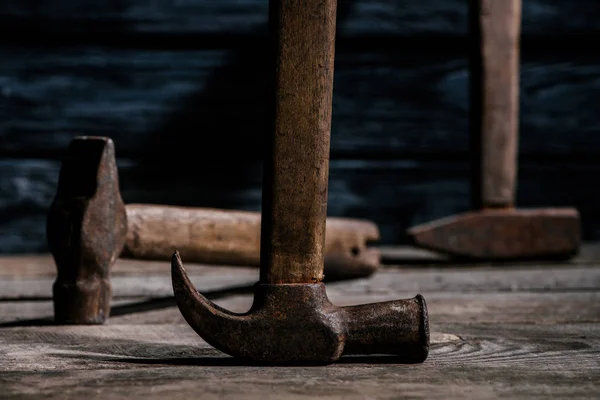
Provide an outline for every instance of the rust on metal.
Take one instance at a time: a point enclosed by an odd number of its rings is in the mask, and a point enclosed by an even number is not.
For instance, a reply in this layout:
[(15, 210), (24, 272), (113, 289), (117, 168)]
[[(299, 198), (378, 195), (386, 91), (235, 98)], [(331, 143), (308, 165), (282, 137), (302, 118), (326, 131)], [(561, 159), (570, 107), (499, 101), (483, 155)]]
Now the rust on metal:
[(127, 224), (125, 208), (120, 195), (113, 143), (109, 138), (89, 138), (72, 141), (62, 164), (57, 192), (49, 211), (47, 219), (47, 240), (58, 270), (57, 278), (53, 286), (55, 322), (61, 324), (101, 324), (108, 318), (110, 310), (111, 288), (109, 276), (111, 267), (123, 248)]
[(470, 25), (472, 44), (470, 71), (470, 130), (471, 152), (474, 163), (472, 170), (473, 211), (410, 228), (406, 233), (415, 245), (457, 257), (465, 257), (477, 260), (498, 260), (544, 258), (568, 258), (577, 254), (581, 241), (579, 213), (575, 208), (546, 208), (522, 210), (514, 208), (517, 177), (519, 98), (519, 48), (521, 21), (521, 0), (470, 0)]
[(517, 209), (503, 210), (489, 209), (464, 213), (414, 227), (408, 231), (415, 245), (454, 256), (476, 259), (499, 260), (521, 259), (564, 258), (576, 255), (580, 241), (580, 221), (578, 211), (570, 208), (550, 208), (546, 209)]
[(429, 329), (426, 303), (421, 295), (408, 299), (345, 307), (337, 307), (328, 300), (324, 283), (280, 284), (256, 284), (253, 305), (247, 313), (235, 314), (214, 304), (195, 290), (186, 273), (178, 254), (173, 255), (172, 268), (173, 287), (178, 306), (186, 321), (203, 339), (216, 348), (235, 357), (272, 364), (327, 363), (335, 361), (343, 355), (364, 354), (389, 354), (398, 356), (398, 360), (405, 363), (423, 362), (427, 358), (429, 347)]
[(349, 307), (336, 307), (328, 301), (322, 282), (323, 276), (327, 198), (336, 4), (335, 0), (311, 0), (299, 1), (271, 0), (269, 16), (274, 58), (274, 74), (270, 108), (272, 123), (264, 169), (261, 238), (260, 280), (256, 286), (253, 305), (247, 313), (235, 314), (212, 303), (195, 289), (186, 274), (178, 253), (172, 258), (172, 280), (176, 301), (182, 314), (191, 327), (211, 345), (233, 356), (271, 364), (330, 363), (345, 354), (393, 354), (402, 362), (423, 362), (428, 355), (429, 339), (427, 308), (423, 297)]
[[(109, 269), (120, 254), (133, 258), (168, 261), (178, 242), (192, 262), (225, 265), (259, 266), (261, 214), (254, 212), (138, 204), (124, 206), (120, 194), (114, 144), (109, 137), (76, 137), (71, 141), (62, 165), (57, 192), (48, 214), (47, 225), (47, 241), (57, 263), (58, 276), (54, 289), (56, 322), (65, 323), (102, 323), (108, 318), (110, 298)], [(329, 218), (328, 222), (325, 260), (328, 279), (334, 280), (358, 278), (372, 274), (380, 266), (380, 255), (378, 249), (367, 247), (368, 242), (379, 239), (379, 229), (373, 222), (347, 218)]]

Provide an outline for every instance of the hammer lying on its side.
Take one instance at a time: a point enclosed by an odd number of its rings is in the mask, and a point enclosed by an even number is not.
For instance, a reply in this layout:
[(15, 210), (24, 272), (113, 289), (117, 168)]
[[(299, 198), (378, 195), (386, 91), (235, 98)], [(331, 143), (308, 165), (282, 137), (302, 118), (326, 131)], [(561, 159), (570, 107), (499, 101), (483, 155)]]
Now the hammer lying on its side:
[[(159, 260), (169, 260), (176, 245), (183, 255), (194, 262), (227, 265), (259, 266), (260, 256), (261, 213), (251, 212), (134, 204), (125, 206), (120, 196), (114, 146), (112, 139), (97, 137), (79, 137), (72, 140), (62, 164), (57, 194), (49, 211), (47, 229), (48, 244), (57, 264), (58, 276), (54, 286), (55, 320), (60, 323), (102, 323), (108, 317), (110, 297), (109, 269), (120, 254), (133, 258)], [(328, 218), (325, 258), (327, 278), (347, 279), (368, 276), (376, 270), (380, 261), (379, 250), (367, 247), (367, 242), (379, 239), (378, 227), (370, 221), (341, 218)]]
[(572, 208), (514, 209), (517, 157), (519, 90), (519, 43), (521, 16), (521, 0), (470, 0), (472, 53), (471, 71), (471, 153), (477, 162), (473, 190), (476, 210), (413, 227), (407, 232), (416, 245), (455, 256), (486, 260), (549, 258), (567, 258), (576, 254), (580, 244), (580, 223), (578, 211)]

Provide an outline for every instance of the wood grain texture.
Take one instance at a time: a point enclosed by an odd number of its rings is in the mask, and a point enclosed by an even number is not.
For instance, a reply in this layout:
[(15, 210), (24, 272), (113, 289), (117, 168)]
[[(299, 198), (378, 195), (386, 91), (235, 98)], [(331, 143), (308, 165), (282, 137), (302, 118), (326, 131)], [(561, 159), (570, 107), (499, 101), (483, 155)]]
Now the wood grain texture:
[[(168, 272), (162, 275), (149, 276), (144, 279), (144, 283), (140, 285), (140, 276), (145, 275), (142, 267), (136, 275), (111, 279), (113, 298), (145, 297), (158, 295), (163, 296), (172, 296), (173, 292), (171, 279)], [(27, 280), (6, 279), (0, 282), (0, 292), (3, 298), (9, 300), (25, 300), (29, 299), (38, 300), (52, 299), (52, 286), (55, 280), (54, 278), (35, 278)], [(223, 289), (229, 287), (236, 287), (251, 288), (258, 280), (258, 274), (256, 270), (251, 273), (240, 273), (234, 269), (225, 278), (222, 274), (198, 276), (191, 279), (199, 291), (206, 292)]]
[[(600, 291), (565, 293), (556, 292), (538, 293), (519, 292), (503, 293), (445, 293), (425, 292), (432, 329), (459, 322), (468, 326), (486, 326), (503, 323), (507, 327), (524, 325), (551, 326), (559, 324), (600, 324)], [(187, 324), (177, 308), (173, 299), (170, 303), (154, 301), (149, 298), (129, 298), (113, 300), (110, 325)], [(51, 322), (53, 317), (52, 301), (0, 301), (0, 330), (11, 322), (14, 326), (20, 323), (29, 324), (29, 320), (38, 320), (37, 325), (42, 325), (41, 321)], [(333, 303), (339, 306), (365, 304), (378, 301), (388, 301), (411, 296), (410, 292), (403, 292), (387, 294), (373, 293), (346, 293), (335, 285), (328, 285), (328, 296)], [(253, 299), (251, 294), (221, 297), (211, 300), (217, 305), (233, 312), (244, 313), (250, 309)]]
[[(24, 279), (46, 277), (54, 277), (56, 274), (56, 267), (51, 255), (46, 253), (38, 254), (2, 256), (0, 260), (0, 277), (6, 278), (18, 276)], [(116, 277), (137, 276), (142, 271), (150, 276), (168, 275), (170, 271), (170, 262), (123, 259), (118, 259), (113, 270), (111, 270), (111, 276)], [(235, 267), (219, 266), (207, 264), (202, 264), (189, 263), (188, 266), (198, 274), (207, 276), (213, 274), (220, 276), (226, 275), (251, 276), (258, 276), (257, 272), (254, 268), (248, 267)]]
[[(260, 190), (257, 184), (265, 125), (267, 3), (261, 0), (211, 1), (88, 0), (83, 2), (4, 0), (0, 5), (0, 157), (24, 158), (25, 168), (0, 166), (0, 179), (8, 189), (0, 191), (0, 252), (45, 251), (42, 222), (46, 197), (54, 193), (37, 158), (57, 160), (76, 134), (110, 136), (116, 141), (117, 154), (145, 168), (127, 188), (137, 201), (259, 210)], [(406, 227), (466, 210), (468, 206), (461, 196), (469, 191), (462, 178), (448, 179), (446, 170), (468, 158), (468, 3), (462, 0), (414, 2), (352, 0), (340, 1), (331, 145), (333, 159), (390, 160), (397, 164), (410, 163), (416, 168), (398, 180), (396, 166), (383, 176), (379, 165), (368, 179), (365, 167), (354, 180), (346, 170), (332, 179), (330, 214), (377, 218), (385, 243), (402, 242)], [(577, 205), (583, 213), (585, 239), (597, 238), (597, 192), (583, 180), (595, 176), (576, 163), (595, 164), (600, 143), (597, 98), (600, 91), (599, 55), (589, 50), (597, 43), (600, 3), (595, 0), (529, 0), (523, 3), (523, 50), (520, 77), (520, 159), (552, 164), (561, 179), (574, 180), (551, 189), (549, 176), (519, 178), (518, 205)], [(189, 181), (197, 182), (197, 170), (206, 171), (198, 188), (189, 188)], [(436, 169), (424, 166), (423, 162), (451, 162)], [(366, 183), (386, 181), (385, 187)], [(177, 186), (188, 185), (188, 194)]]
[(260, 282), (266, 284), (316, 283), (323, 281), (329, 164), (337, 0), (272, 0), (270, 4), (269, 25), (272, 50), (270, 69), (273, 74), (265, 84), (270, 87), (268, 105), (269, 132), (266, 139), (262, 203), (261, 250)]
[[(115, 316), (104, 326), (48, 326), (42, 323), (32, 326), (0, 327), (0, 387), (5, 398), (105, 398), (204, 398), (241, 397), (253, 399), (276, 398), (306, 398), (349, 399), (410, 397), (431, 399), (498, 398), (533, 399), (561, 398), (596, 399), (600, 394), (600, 268), (594, 263), (586, 266), (555, 265), (551, 267), (523, 265), (431, 268), (415, 268), (385, 271), (368, 279), (326, 285), (332, 302), (345, 305), (397, 298), (420, 291), (427, 297), (432, 329), (430, 356), (424, 364), (400, 365), (391, 357), (344, 357), (337, 363), (323, 367), (262, 367), (239, 362), (210, 347), (183, 321), (175, 306), (160, 303), (162, 291), (154, 290), (149, 298), (131, 298), (123, 302), (120, 314)], [(50, 302), (4, 302), (0, 303), (0, 314), (10, 315), (5, 321), (21, 317), (43, 318)], [(251, 295), (231, 292), (213, 301), (228, 309), (242, 312), (250, 306)], [(40, 256), (23, 258), (29, 279), (36, 269), (44, 275), (48, 267)], [(15, 272), (16, 257), (0, 258), (0, 273)], [(140, 262), (119, 261), (131, 278)], [(146, 285), (148, 280), (138, 279), (139, 284)]]
[[(144, 204), (129, 204), (126, 206), (128, 223), (127, 236), (123, 256), (130, 258), (169, 261), (176, 249), (187, 262), (206, 264), (253, 266), (260, 266), (260, 248), (261, 214), (256, 212), (168, 206), (159, 206)], [(380, 266), (380, 256), (377, 249), (367, 246), (379, 239), (379, 229), (372, 221), (331, 217), (327, 219), (324, 250), (325, 268), (325, 275), (330, 277), (348, 278), (366, 276), (374, 272)]]
[[(21, 300), (13, 301), (0, 301), (0, 329), (12, 326), (27, 326), (54, 325), (54, 303), (50, 300), (39, 300), (35, 301)], [(146, 298), (129, 298), (127, 299), (114, 299), (111, 303), (113, 310), (123, 308), (133, 304), (137, 304), (149, 300)], [(153, 311), (158, 314), (161, 311)], [(121, 318), (127, 318), (124, 314)]]
[(214, 263), (236, 265), (260, 265), (260, 214), (253, 212), (167, 206), (161, 207), (143, 204), (127, 204), (128, 226), (125, 256), (140, 259), (160, 259), (168, 261), (176, 249), (186, 262)]
[(480, 192), (480, 198), (474, 207), (495, 208), (505, 208), (514, 206), (515, 199), (517, 168), (519, 109), (519, 86), (521, 15), (522, 5), (521, 0), (508, 0), (499, 2), (492, 0), (471, 0), (470, 4), (471, 32), (473, 44), (470, 67), (471, 77), (470, 102), (472, 146), (471, 152), (480, 160), (478, 179), (475, 190)]
[[(2, 258), (0, 264), (0, 299), (6, 300), (31, 299), (36, 300), (52, 298), (52, 285), (56, 277), (56, 267), (51, 257), (47, 255), (42, 255), (35, 257), (28, 257), (24, 258), (17, 256)], [(122, 259), (118, 259), (111, 271), (111, 279), (113, 299), (147, 297), (169, 297), (173, 295), (169, 262), (157, 262)], [(188, 269), (194, 283), (198, 289), (206, 293), (232, 288), (242, 289), (250, 287), (258, 281), (259, 275), (256, 268), (240, 267), (221, 267), (189, 263)], [(15, 271), (21, 271), (24, 273), (15, 275)]]
[[(157, 157), (170, 162), (209, 166), (237, 159), (260, 159), (266, 118), (265, 100), (267, 75), (263, 55), (266, 49), (262, 42), (243, 51), (204, 50), (156, 51), (85, 46), (61, 49), (0, 47), (0, 155), (59, 158), (71, 139), (78, 135), (110, 136), (115, 141), (117, 156), (137, 159)], [(468, 150), (468, 70), (467, 53), (448, 56), (434, 52), (405, 52), (401, 40), (395, 48), (379, 52), (340, 52), (336, 54), (331, 145), (333, 158), (420, 157), (464, 158)], [(520, 84), (520, 154), (525, 157), (564, 157), (567, 162), (581, 156), (594, 160), (600, 146), (600, 138), (595, 134), (600, 128), (595, 101), (600, 91), (600, 71), (597, 57), (589, 51), (585, 57), (535, 56), (523, 55)]]
[(416, 398), (546, 398), (550, 395), (561, 398), (593, 398), (599, 394), (598, 334), (583, 324), (571, 326), (569, 336), (548, 332), (532, 326), (513, 331), (507, 330), (499, 334), (497, 325), (483, 329), (454, 328), (433, 334), (430, 356), (426, 363), (418, 365), (400, 365), (388, 360), (375, 357), (347, 357), (328, 367), (293, 367), (265, 368), (240, 363), (209, 347), (186, 325), (126, 325), (79, 329), (72, 327), (9, 328), (1, 331), (4, 352), (0, 382), (6, 398), (22, 398), (28, 395), (59, 396), (63, 398), (147, 398), (180, 397), (221, 398), (225, 396), (252, 398), (298, 398), (357, 399), (375, 395), (379, 398), (395, 398), (399, 393)]
[[(415, 225), (465, 211), (470, 208), (469, 190), (469, 169), (466, 162), (419, 162), (412, 160), (385, 161), (333, 160), (330, 166), (328, 216), (372, 219), (380, 228), (381, 244), (406, 244), (405, 229)], [(128, 160), (120, 160), (120, 180), (123, 199), (130, 203), (139, 202), (258, 211), (261, 207), (261, 169), (248, 167), (242, 172), (236, 169), (228, 171), (227, 165), (215, 166), (227, 179), (212, 180), (213, 174), (209, 174), (201, 181), (177, 173), (184, 169), (177, 162), (168, 165)], [(4, 252), (18, 252), (47, 251), (44, 226), (47, 211), (56, 190), (59, 166), (57, 161), (0, 159), (0, 187), (7, 189), (0, 192), (0, 200), (3, 210), (0, 214), (0, 249)], [(517, 204), (520, 208), (535, 207), (574, 206), (581, 214), (584, 240), (600, 240), (598, 203), (600, 195), (589, 182), (594, 181), (600, 172), (596, 164), (580, 163), (563, 164), (521, 163)], [(235, 167), (248, 165), (236, 162)]]
[[(436, 332), (443, 327), (458, 322), (470, 326), (484, 326), (503, 324), (507, 327), (524, 325), (551, 326), (558, 324), (600, 324), (600, 310), (598, 304), (600, 293), (596, 292), (570, 293), (525, 293), (521, 292), (507, 293), (440, 293), (424, 292), (428, 308), (432, 331)], [(111, 317), (111, 324), (184, 324), (185, 320), (174, 306), (162, 309), (121, 315)], [(348, 294), (338, 290), (332, 284), (328, 288), (328, 296), (332, 302), (338, 306), (364, 304), (379, 301), (387, 301), (411, 297), (411, 291), (383, 295), (378, 293)], [(24, 310), (19, 313), (21, 319), (47, 317), (52, 315), (51, 311), (42, 312), (40, 304), (34, 309), (30, 305), (44, 302), (30, 303), (18, 309), (19, 302), (0, 303), (0, 309), (7, 310), (5, 321), (14, 321), (19, 309)], [(252, 302), (252, 295), (241, 295), (217, 299), (213, 302), (233, 312), (245, 313), (250, 309)]]
[[(90, 0), (76, 3), (65, 0), (51, 0), (40, 2), (13, 0), (4, 0), (0, 6), (3, 29), (17, 30), (28, 22), (45, 31), (82, 32), (128, 32), (172, 34), (178, 33), (193, 34), (212, 34), (251, 33), (262, 27), (266, 33), (268, 7), (267, 2), (259, 0), (188, 0), (184, 1), (150, 0)], [(437, 0), (400, 3), (388, 0), (340, 0), (340, 9), (349, 8), (348, 17), (341, 26), (341, 34), (347, 36), (374, 35), (467, 35), (467, 5), (465, 1), (455, 0)], [(532, 0), (524, 2), (524, 34), (532, 35), (576, 33), (584, 31), (598, 31), (598, 26), (595, 17), (600, 11), (598, 3), (594, 0), (580, 0), (576, 3), (568, 0)]]
[[(588, 265), (559, 265), (553, 264), (533, 265), (529, 264), (492, 266), (488, 265), (461, 267), (450, 264), (441, 269), (428, 268), (408, 263), (399, 270), (390, 265), (371, 277), (344, 282), (327, 283), (330, 294), (339, 293), (340, 297), (355, 299), (368, 295), (383, 301), (395, 298), (411, 297), (418, 293), (428, 294), (435, 293), (503, 293), (526, 292), (532, 293), (557, 292), (595, 292), (600, 285), (600, 271)], [(50, 257), (46, 255), (36, 257), (26, 256), (3, 257), (0, 266), (0, 299), (8, 300), (29, 299), (51, 299), (51, 287), (55, 277), (55, 268)], [(111, 278), (114, 298), (165, 297), (173, 294), (168, 263), (147, 262), (119, 259), (114, 266)], [(190, 264), (187, 270), (191, 279), (201, 292), (208, 292), (232, 287), (241, 288), (248, 287), (258, 281), (258, 272), (255, 268), (223, 267)], [(23, 276), (14, 273), (23, 264)]]

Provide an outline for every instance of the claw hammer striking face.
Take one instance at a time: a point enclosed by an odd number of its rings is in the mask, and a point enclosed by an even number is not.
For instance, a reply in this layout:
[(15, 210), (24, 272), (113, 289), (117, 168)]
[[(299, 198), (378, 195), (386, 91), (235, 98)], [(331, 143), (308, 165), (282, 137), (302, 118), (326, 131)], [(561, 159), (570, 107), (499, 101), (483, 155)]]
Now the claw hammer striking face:
[(408, 362), (423, 362), (428, 355), (429, 341), (427, 310), (423, 297), (349, 307), (335, 307), (327, 298), (322, 280), (323, 271), (333, 77), (336, 0), (271, 0), (270, 5), (270, 23), (274, 73), (271, 96), (271, 135), (264, 168), (261, 247), (260, 281), (256, 286), (253, 306), (246, 314), (235, 314), (215, 305), (195, 290), (187, 276), (177, 253), (173, 256), (172, 267), (173, 288), (179, 309), (186, 320), (208, 343), (230, 355), (273, 364), (334, 362), (343, 354), (393, 354)]

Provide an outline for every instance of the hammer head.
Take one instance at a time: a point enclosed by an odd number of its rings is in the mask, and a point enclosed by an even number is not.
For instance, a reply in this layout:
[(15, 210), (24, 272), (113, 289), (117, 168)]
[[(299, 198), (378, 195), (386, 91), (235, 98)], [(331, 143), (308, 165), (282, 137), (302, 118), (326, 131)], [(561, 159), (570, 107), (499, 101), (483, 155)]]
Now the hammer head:
[(392, 354), (398, 356), (398, 361), (411, 363), (424, 361), (428, 355), (429, 343), (429, 330), (426, 304), (422, 296), (418, 295), (414, 299), (384, 302), (350, 307), (336, 307), (328, 300), (324, 284), (257, 284), (253, 306), (246, 314), (234, 314), (212, 303), (196, 291), (183, 268), (181, 260), (176, 252), (172, 261), (172, 279), (175, 296), (179, 309), (190, 326), (205, 340), (217, 349), (236, 357), (272, 364), (320, 364), (333, 362), (344, 354)]
[(407, 232), (414, 244), (421, 247), (455, 256), (473, 259), (498, 260), (521, 259), (568, 258), (577, 254), (580, 244), (580, 219), (577, 210), (570, 208), (550, 208), (546, 209), (487, 209), (465, 213), (424, 224), (412, 228)]
[(111, 139), (96, 137), (78, 137), (71, 142), (62, 163), (57, 192), (49, 211), (47, 219), (47, 242), (56, 263), (58, 275), (53, 287), (55, 322), (70, 324), (101, 324), (109, 317), (111, 289), (109, 278), (109, 270), (123, 248), (126, 234), (127, 224), (125, 207), (120, 195), (115, 157), (114, 145)]

